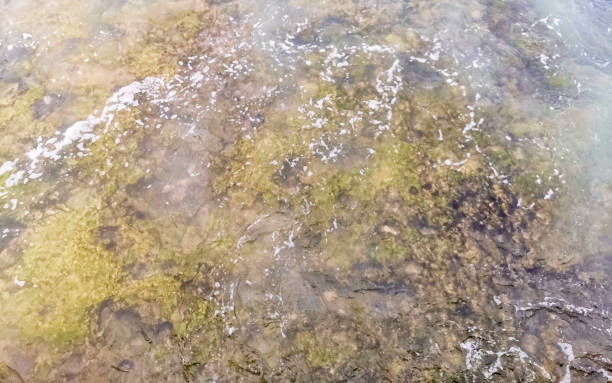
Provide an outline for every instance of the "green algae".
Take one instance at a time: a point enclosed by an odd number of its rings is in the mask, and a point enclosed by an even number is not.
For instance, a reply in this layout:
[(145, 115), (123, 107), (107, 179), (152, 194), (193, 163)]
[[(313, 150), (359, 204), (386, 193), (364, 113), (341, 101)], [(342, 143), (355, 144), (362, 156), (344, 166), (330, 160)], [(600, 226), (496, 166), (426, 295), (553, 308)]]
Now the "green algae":
[[(458, 112), (463, 103), (456, 92), (441, 88), (433, 91), (426, 91), (398, 101), (397, 110), (406, 110), (404, 119), (395, 125), (395, 133), (405, 132), (406, 141), (386, 134), (375, 140), (362, 131), (353, 150), (361, 150), (368, 155), (353, 164), (345, 165), (324, 162), (313, 153), (308, 144), (322, 135), (340, 130), (340, 113), (318, 112), (329, 121), (320, 129), (304, 128), (300, 116), (291, 116), (281, 121), (268, 120), (255, 137), (239, 142), (231, 153), (232, 161), (225, 175), (216, 179), (216, 191), (228, 194), (230, 202), (242, 206), (251, 206), (260, 201), (274, 209), (287, 204), (311, 229), (324, 231), (339, 224), (341, 228), (325, 234), (322, 241), (323, 259), (327, 267), (348, 270), (352, 265), (365, 260), (365, 254), (384, 264), (399, 264), (408, 257), (432, 246), (440, 253), (452, 248), (448, 238), (431, 244), (430, 232), (452, 227), (455, 214), (448, 204), (456, 197), (456, 189), (462, 185), (481, 184), (481, 172), (487, 169), (485, 159), (475, 155), (460, 171), (432, 164), (431, 158), (437, 158), (458, 160), (463, 153), (453, 143), (461, 135), (454, 126), (465, 123), (465, 117)], [(306, 88), (304, 99), (321, 99), (326, 97), (333, 110), (343, 110), (360, 104), (358, 100), (366, 99), (373, 91), (367, 86), (359, 89), (360, 95), (350, 98), (339, 88), (325, 84), (320, 86), (311, 84)], [(491, 153), (489, 160), (505, 168), (513, 168), (516, 163), (513, 156), (502, 148), (489, 148), (491, 140), (483, 134), (480, 144)], [(430, 131), (444, 128), (447, 139), (443, 142), (438, 141), (437, 134), (414, 140), (409, 136), (414, 128)], [(402, 212), (377, 211), (376, 206), (384, 205), (393, 194), (404, 207)], [(385, 220), (394, 216), (403, 225), (399, 228), (384, 226)], [(383, 227), (386, 232), (384, 239), (371, 229), (376, 226)], [(424, 184), (430, 189), (434, 181), (436, 193), (424, 190)], [(301, 164), (308, 164), (309, 176), (301, 168)], [(438, 115), (438, 119), (431, 119), (431, 113)], [(355, 102), (345, 105), (346, 98)]]
[(192, 296), (190, 301), (186, 300), (181, 303), (187, 307), (187, 309), (182, 319), (178, 321), (175, 327), (177, 336), (182, 337), (188, 337), (194, 334), (199, 333), (205, 330), (209, 330), (208, 328), (211, 324), (215, 324), (217, 320), (214, 317), (214, 310), (216, 306), (200, 298)]
[[(18, 302), (36, 323), (55, 316), (46, 327), (23, 325), (22, 331), (30, 337), (39, 336), (59, 344), (82, 341), (93, 310), (101, 300), (111, 297), (122, 307), (135, 308), (151, 321), (170, 320), (180, 345), (185, 379), (196, 379), (196, 366), (205, 365), (215, 356), (233, 364), (231, 342), (223, 340), (223, 319), (215, 316), (217, 305), (203, 296), (215, 279), (205, 270), (214, 266), (231, 273), (235, 256), (249, 260), (270, 245), (256, 236), (241, 246), (238, 238), (257, 217), (279, 211), (291, 217), (307, 232), (322, 239), (309, 242), (304, 251), (317, 254), (315, 263), (332, 278), (341, 279), (363, 262), (382, 265), (384, 272), (403, 269), (407, 260), (421, 262), (434, 270), (428, 276), (447, 280), (439, 301), (453, 309), (463, 300), (449, 302), (464, 285), (445, 273), (455, 273), (449, 264), (455, 255), (469, 263), (482, 264), (485, 245), (477, 244), (466, 235), (471, 223), (486, 222), (497, 230), (517, 219), (503, 216), (514, 208), (513, 191), (536, 199), (548, 190), (550, 183), (538, 184), (534, 175), (542, 171), (542, 161), (527, 165), (530, 152), (523, 156), (496, 131), (470, 131), (484, 155), (474, 153), (466, 164), (455, 169), (440, 165), (440, 160), (460, 161), (471, 146), (459, 133), (466, 122), (465, 101), (447, 86), (401, 95), (393, 110), (396, 117), (390, 131), (374, 137), (372, 127), (360, 123), (350, 140), (336, 135), (353, 112), (365, 109), (363, 101), (373, 97), (372, 69), (389, 66), (385, 60), (381, 63), (355, 65), (350, 73), (358, 85), (324, 85), (316, 76), (307, 79), (304, 93), (287, 101), (289, 108), (329, 96), (332, 109), (315, 112), (329, 121), (323, 128), (302, 128), (308, 121), (296, 113), (269, 113), (257, 133), (227, 145), (221, 158), (213, 160), (215, 198), (203, 202), (214, 206), (203, 221), (191, 222), (192, 206), (158, 208), (161, 196), (144, 192), (148, 181), (160, 177), (163, 184), (171, 186), (177, 181), (159, 176), (174, 140), (132, 125), (140, 117), (139, 112), (120, 114), (109, 133), (90, 145), (90, 156), (65, 160), (76, 180), (74, 193), (95, 191), (101, 195), (101, 202), (77, 204), (93, 205), (81, 219), (74, 206), (56, 214), (58, 228), (68, 221), (90, 221), (67, 233), (52, 232), (45, 223), (37, 228), (57, 236), (57, 241), (70, 242), (76, 232), (82, 236), (76, 246), (98, 256), (101, 267), (117, 274), (95, 296), (65, 301), (53, 296), (46, 302), (56, 310), (44, 307), (40, 300)], [(119, 60), (135, 77), (172, 75), (177, 65), (171, 61), (186, 54), (191, 48), (160, 36), (173, 27), (164, 26), (132, 46)], [(303, 354), (311, 369), (336, 369), (349, 361), (365, 366), (375, 362), (360, 356), (356, 346), (341, 336), (328, 336), (302, 331), (289, 343)], [(74, 280), (91, 279), (91, 284), (106, 283), (84, 269), (90, 256), (62, 250), (53, 254), (64, 263), (74, 264)], [(309, 143), (324, 138), (335, 144), (344, 144), (346, 159), (326, 162), (311, 150)], [(194, 12), (178, 17), (179, 37), (190, 40), (197, 34), (203, 19)], [(509, 175), (510, 187), (498, 190), (487, 177), (489, 164)], [(438, 367), (423, 373), (427, 381), (465, 381), (459, 372), (454, 378)], [(412, 375), (412, 362), (397, 359), (391, 368), (396, 380)], [(144, 137), (152, 138), (161, 152), (147, 159), (138, 149)], [(41, 237), (32, 236), (23, 260), (42, 258), (31, 251), (42, 252)], [(390, 43), (417, 49), (422, 42), (395, 36), (387, 38)], [(515, 136), (527, 137), (534, 129), (526, 124), (508, 124)], [(89, 100), (104, 92), (95, 87), (88, 93), (84, 87), (83, 110), (91, 107)], [(57, 270), (39, 270), (30, 265), (29, 276), (38, 273), (58, 282)], [(163, 364), (170, 351), (162, 347), (154, 350), (156, 360)], [(263, 333), (271, 339), (278, 334), (279, 326), (268, 324)], [(358, 15), (356, 3), (343, 2), (338, 6)], [(59, 320), (68, 314), (78, 318), (62, 328)], [(483, 286), (469, 286), (465, 289), (474, 297)], [(354, 312), (365, 317), (366, 307), (356, 303)], [(501, 262), (493, 249), (486, 261)], [(444, 141), (438, 141), (438, 129), (444, 132)], [(409, 280), (420, 288), (423, 279)], [(60, 282), (57, 296), (66, 294)], [(435, 313), (444, 321), (447, 311)], [(315, 66), (311, 75), (324, 68)], [(453, 350), (448, 357), (458, 359)], [(42, 184), (31, 189), (50, 187)], [(285, 227), (273, 233), (285, 233)], [(366, 56), (355, 61), (367, 62)], [(30, 291), (29, 281), (23, 291)]]
[(0, 147), (3, 148), (1, 155), (6, 160), (11, 159), (22, 152), (22, 148), (27, 140), (32, 140), (42, 133), (50, 132), (53, 128), (52, 124), (45, 121), (39, 121), (34, 118), (34, 104), (44, 96), (45, 92), (44, 87), (40, 87), (32, 86), (22, 94), (16, 95), (10, 104), (5, 106), (0, 107), (0, 131), (3, 135), (0, 139)]
[[(86, 38), (91, 26), (72, 20), (82, 17), (92, 10), (87, 6), (77, 5), (67, 13), (64, 8), (74, 6), (73, 2), (67, 2), (48, 7), (58, 12), (47, 22), (57, 27), (51, 37), (48, 46), (44, 48), (47, 55), (61, 55), (63, 61), (73, 64), (60, 66), (52, 73), (47, 73), (43, 70), (32, 73), (22, 68), (20, 72), (28, 73), (27, 83), (44, 83), (47, 87), (32, 86), (24, 93), (14, 96), (15, 100), (6, 105), (7, 100), (3, 100), (3, 105), (0, 109), (0, 127), (19, 134), (4, 134), (1, 143), (3, 148), (11, 151), (2, 155), (12, 156), (18, 155), (23, 142), (34, 139), (38, 136), (52, 134), (57, 127), (85, 118), (110, 95), (111, 87), (118, 85), (117, 79), (128, 81), (148, 76), (171, 76), (177, 71), (179, 59), (185, 56), (194, 44), (194, 40), (200, 30), (208, 24), (205, 18), (206, 8), (191, 11), (181, 10), (156, 15), (152, 14), (145, 31), (140, 32), (140, 37), (134, 39), (133, 33), (122, 34), (87, 45), (77, 42), (76, 38)], [(38, 120), (33, 117), (33, 104), (48, 92), (66, 93), (69, 102), (61, 107), (61, 113)], [(77, 50), (65, 48), (64, 44), (77, 44)], [(136, 41), (129, 41), (128, 48), (124, 48), (128, 37)], [(132, 76), (126, 76), (124, 66)], [(119, 25), (129, 22), (119, 20)], [(35, 58), (34, 65), (42, 59)], [(66, 32), (66, 28), (75, 31)], [(138, 9), (131, 11), (139, 13)]]
[(27, 123), (32, 122), (33, 118), (32, 106), (34, 102), (43, 96), (45, 90), (41, 87), (34, 87), (29, 89), (24, 93), (20, 95), (9, 105), (5, 106), (0, 109), (0, 126), (5, 124), (10, 121), (11, 121), (15, 124), (25, 125)]
[(96, 244), (93, 238), (93, 230), (99, 225), (99, 217), (93, 206), (87, 209), (68, 207), (49, 218), (39, 227), (28, 232), (25, 240), (28, 245), (23, 254), (21, 263), (5, 272), (9, 276), (14, 275), (27, 282), (22, 289), (2, 298), (2, 322), (6, 325), (17, 326), (26, 338), (46, 338), (56, 344), (66, 344), (82, 338), (88, 333), (88, 319), (90, 311), (100, 302), (114, 291), (121, 274), (119, 262), (112, 254)]
[[(181, 304), (181, 317), (175, 321), (174, 329), (176, 337), (189, 349), (189, 353), (183, 362), (184, 366), (190, 366), (206, 364), (218, 353), (219, 348), (222, 344), (222, 323), (220, 318), (215, 315), (216, 305), (192, 295), (186, 295)], [(184, 375), (189, 375), (189, 367)]]
[(489, 159), (493, 165), (502, 170), (512, 169), (516, 165), (516, 161), (512, 153), (506, 148), (497, 146), (495, 147), (491, 147), (487, 149), (487, 154)]
[[(420, 194), (422, 163), (416, 153), (421, 149), (418, 145), (390, 139), (382, 141), (374, 147), (374, 154), (369, 167), (343, 172), (332, 165), (314, 166), (314, 162), (309, 163), (315, 174), (308, 180), (302, 179), (300, 191), (292, 195), (272, 180), (277, 167), (270, 163), (285, 156), (295, 156), (295, 150), (287, 155), (285, 148), (294, 146), (284, 144), (282, 140), (266, 138), (256, 144), (248, 143), (248, 147), (256, 151), (256, 155), (245, 155), (242, 163), (249, 162), (258, 173), (247, 173), (242, 179), (243, 166), (231, 173), (242, 176), (232, 181), (240, 188), (239, 195), (249, 197), (248, 203), (253, 203), (258, 195), (283, 196), (312, 228), (326, 229), (336, 217), (340, 222), (362, 222), (362, 224), (352, 224), (337, 234), (326, 234), (324, 241), (325, 259), (329, 267), (339, 267), (347, 269), (361, 259), (358, 255), (366, 253), (363, 239), (371, 236), (371, 228), (379, 223), (376, 213), (366, 217), (360, 212), (372, 210), (368, 206), (377, 204), (379, 195), (393, 191), (413, 213), (422, 214), (431, 224), (443, 227), (452, 221), (452, 212), (445, 208), (453, 194), (453, 186), (461, 183), (466, 177), (459, 172), (452, 170), (436, 170), (441, 180), (447, 181), (446, 192), (429, 199)], [(382, 242), (372, 253), (373, 258), (384, 263), (398, 263), (414, 251), (408, 243), (417, 243), (422, 235), (414, 228), (405, 228), (397, 240), (391, 239)], [(352, 199), (362, 207), (356, 213), (349, 210), (339, 201), (347, 198)], [(303, 199), (309, 202), (308, 214), (301, 213)], [(274, 143), (271, 148), (266, 143)], [(262, 160), (258, 155), (266, 155)]]
[(2, 382), (9, 383), (23, 383), (24, 381), (19, 374), (19, 373), (9, 366), (4, 363), (5, 362), (0, 362), (0, 379)]
[(408, 247), (403, 245), (392, 239), (385, 239), (376, 242), (376, 246), (373, 252), (372, 258), (381, 264), (386, 265), (398, 264), (406, 259), (410, 252)]
[(330, 339), (321, 337), (310, 332), (299, 332), (296, 337), (295, 342), (296, 347), (305, 354), (309, 366), (316, 368), (335, 368), (342, 364), (357, 352), (355, 346), (338, 336), (334, 336)]
[(131, 110), (115, 116), (114, 121), (107, 129), (106, 134), (101, 135), (99, 139), (89, 145), (87, 155), (81, 158), (75, 157), (68, 163), (74, 168), (81, 170), (80, 178), (94, 180), (103, 184), (110, 191), (117, 189), (136, 182), (145, 175), (146, 170), (139, 166), (139, 160), (133, 156), (138, 152), (140, 143), (146, 132), (135, 123), (139, 115), (139, 110)]
[(354, 265), (367, 260), (365, 256), (365, 247), (361, 232), (362, 231), (352, 227), (346, 231), (327, 236), (323, 239), (321, 247), (323, 251), (322, 260), (327, 268), (331, 269), (348, 270)]
[(564, 90), (570, 87), (571, 83), (570, 79), (565, 74), (561, 73), (556, 73), (552, 75), (547, 77), (548, 84), (554, 89), (557, 90)]
[[(3, 315), (1, 319), (5, 325), (19, 328), (26, 338), (42, 338), (62, 347), (82, 340), (88, 332), (91, 313), (103, 299), (112, 297), (123, 305), (140, 307), (144, 304), (152, 304), (158, 307), (160, 318), (173, 319), (179, 324), (186, 320), (192, 325), (210, 319), (210, 315), (204, 318), (204, 312), (210, 314), (211, 303), (192, 314), (176, 317), (176, 310), (184, 303), (183, 282), (193, 277), (193, 270), (197, 270), (197, 265), (208, 259), (215, 259), (215, 254), (226, 253), (230, 242), (211, 238), (189, 254), (180, 254), (183, 227), (172, 230), (157, 231), (158, 227), (169, 219), (131, 222), (116, 221), (101, 209), (100, 202), (84, 200), (76, 201), (74, 196), (66, 205), (59, 206), (60, 210), (29, 230), (23, 240), (25, 248), (19, 264), (4, 272), (8, 281), (15, 277), (27, 282), (24, 287), (11, 294), (5, 294), (2, 299)], [(150, 263), (149, 272), (143, 275), (130, 273), (130, 265), (140, 262)], [(164, 275), (163, 266), (167, 261), (178, 261), (177, 270), (172, 270), (173, 275)], [(106, 232), (117, 233), (118, 238), (103, 240)], [(218, 235), (218, 229), (211, 220), (211, 229)], [(85, 210), (75, 206), (88, 206)], [(106, 226), (109, 222), (116, 226)]]
[[(395, 189), (399, 191), (404, 200), (408, 201), (414, 198), (410, 192), (411, 188), (420, 187), (420, 183), (418, 175), (418, 169), (420, 162), (417, 158), (415, 145), (399, 141), (392, 141), (374, 146), (375, 153), (373, 162), (364, 173), (364, 177), (355, 182), (355, 186), (351, 188), (350, 193), (361, 200), (367, 201), (373, 199), (377, 192), (383, 190), (392, 185)], [(352, 175), (357, 178), (360, 171), (357, 171)]]
[[(132, 260), (146, 260), (150, 252), (141, 253), (144, 245), (126, 246), (127, 250), (111, 251), (97, 239), (97, 232), (102, 222), (95, 205), (85, 210), (66, 206), (43, 224), (26, 234), (24, 241), (28, 244), (20, 263), (5, 272), (8, 277), (14, 276), (27, 282), (22, 288), (11, 294), (5, 294), (2, 298), (3, 314), (1, 320), (4, 325), (17, 327), (27, 339), (41, 338), (50, 341), (59, 347), (82, 341), (88, 332), (91, 313), (103, 300), (112, 297), (123, 305), (137, 307), (151, 303), (159, 308), (159, 316), (176, 322), (179, 334), (187, 335), (186, 329), (211, 321), (213, 304), (202, 302), (188, 306), (188, 313), (177, 316), (176, 309), (185, 304), (185, 294), (181, 291), (184, 281), (192, 278), (193, 262), (184, 263), (178, 268), (184, 272), (169, 277), (159, 273), (160, 266), (152, 267), (152, 274), (134, 279), (124, 268)], [(161, 264), (164, 259), (177, 259), (175, 252), (168, 256), (150, 260)], [(140, 241), (150, 242), (145, 245), (152, 249), (151, 239), (141, 235)], [(132, 242), (133, 237), (122, 230), (126, 242)], [(201, 260), (201, 252), (197, 256)]]
[(233, 161), (228, 170), (225, 177), (219, 177), (215, 182), (216, 190), (221, 193), (228, 192), (232, 201), (244, 205), (250, 205), (257, 199), (261, 199), (268, 204), (274, 204), (281, 196), (281, 188), (273, 182), (272, 177), (278, 167), (278, 162), (291, 146), (287, 141), (276, 135), (264, 135), (256, 143), (250, 140), (243, 140), (237, 144), (232, 155)]
[[(1, 155), (7, 159), (12, 159), (20, 155), (24, 150), (24, 146), (38, 137), (52, 134), (56, 128), (83, 119), (105, 100), (109, 96), (113, 82), (109, 82), (109, 77), (117, 77), (108, 73), (108, 65), (115, 68), (127, 65), (136, 76), (143, 77), (150, 75), (170, 75), (176, 72), (178, 59), (189, 50), (199, 30), (207, 24), (202, 21), (206, 11), (200, 10), (172, 12), (170, 16), (163, 15), (164, 20), (157, 23), (151, 21), (153, 33), (144, 33), (140, 43), (127, 52), (117, 53), (117, 49), (110, 49), (111, 61), (104, 67), (87, 66), (82, 60), (80, 51), (72, 52), (68, 51), (66, 60), (76, 65), (84, 65), (88, 69), (84, 75), (78, 70), (84, 80), (76, 84), (62, 76), (61, 72), (53, 73), (53, 83), (48, 79), (52, 76), (41, 73), (37, 75), (37, 82), (48, 83), (48, 88), (33, 86), (23, 93), (11, 96), (0, 109), (0, 130), (10, 130), (12, 134), (4, 134), (0, 144), (5, 150)], [(131, 150), (135, 148), (135, 140), (128, 141), (128, 145), (114, 145), (105, 134), (100, 142), (91, 145), (93, 158), (83, 159), (72, 157), (65, 161), (68, 165), (82, 169), (88, 178), (107, 180), (110, 173), (114, 173), (113, 179), (122, 179), (124, 183), (131, 183), (145, 174), (132, 164), (131, 169), (122, 169), (128, 161), (117, 161), (108, 163), (100, 160), (100, 156), (108, 155), (118, 157), (119, 152), (123, 154), (122, 159), (129, 159)], [(47, 184), (38, 180), (11, 188), (11, 195), (18, 195), (20, 203), (18, 211), (10, 214), (27, 219), (27, 214), (36, 204), (39, 197), (45, 194), (52, 195), (57, 192), (57, 185)], [(34, 117), (34, 104), (39, 101), (50, 91), (63, 92), (68, 87), (72, 93), (66, 95), (68, 99), (60, 109), (61, 113), (54, 113), (39, 120)], [(129, 123), (134, 121), (134, 116), (130, 119), (124, 117), (121, 128), (113, 127), (114, 132), (129, 131)], [(104, 48), (98, 52), (93, 51), (94, 44), (85, 48), (96, 53), (96, 60), (104, 61)], [(101, 45), (101, 47), (114, 47), (124, 41), (120, 38)], [(64, 41), (70, 38), (58, 32), (54, 38)], [(59, 19), (52, 22), (71, 25), (69, 21)], [(115, 188), (114, 182), (109, 182), (106, 188)], [(6, 174), (2, 178), (3, 182), (10, 174)], [(134, 63), (131, 67), (127, 61)], [(79, 12), (84, 11), (79, 7)]]
[(153, 274), (143, 279), (130, 282), (126, 284), (117, 292), (119, 302), (129, 307), (138, 307), (144, 304), (149, 304), (157, 306), (160, 314), (160, 318), (171, 319), (182, 297), (181, 290), (181, 285), (182, 281), (179, 278), (157, 274)]
[[(132, 73), (139, 77), (156, 76), (170, 76), (176, 72), (178, 59), (187, 56), (193, 48), (197, 34), (209, 22), (206, 11), (178, 12), (162, 22), (157, 23), (148, 31), (136, 40), (123, 56), (118, 58), (115, 65), (124, 66)], [(112, 51), (107, 53), (112, 55)]]

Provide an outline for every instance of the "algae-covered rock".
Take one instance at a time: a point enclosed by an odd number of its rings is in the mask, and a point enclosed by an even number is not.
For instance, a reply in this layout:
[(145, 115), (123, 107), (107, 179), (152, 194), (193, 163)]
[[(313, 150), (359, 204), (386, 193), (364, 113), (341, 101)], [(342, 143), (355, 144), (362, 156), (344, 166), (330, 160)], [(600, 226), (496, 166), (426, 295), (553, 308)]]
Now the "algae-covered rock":
[[(563, 38), (562, 23), (527, 1), (424, 1), (255, 2), (251, 1), (93, 2), (65, 1), (43, 4), (31, 11), (7, 2), (7, 15), (31, 30), (8, 31), (0, 53), (7, 64), (0, 80), (0, 322), (0, 380), (29, 381), (412, 381), (435, 382), (502, 381), (551, 381), (604, 375), (609, 304), (607, 209), (610, 199), (605, 180), (582, 173), (581, 160), (592, 142), (607, 140), (590, 123), (605, 107), (581, 108), (597, 100), (585, 83), (608, 79), (604, 65), (589, 71)], [(605, 156), (595, 156), (598, 167), (606, 168)], [(597, 205), (598, 217), (585, 211)]]

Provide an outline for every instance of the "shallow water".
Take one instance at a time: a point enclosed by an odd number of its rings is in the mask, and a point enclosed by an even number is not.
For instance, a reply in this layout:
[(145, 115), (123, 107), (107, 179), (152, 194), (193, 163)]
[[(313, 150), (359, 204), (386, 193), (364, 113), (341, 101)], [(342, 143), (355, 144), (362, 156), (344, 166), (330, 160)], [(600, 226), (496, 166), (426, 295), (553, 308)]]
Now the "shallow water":
[(142, 382), (327, 381), (374, 382), (604, 382), (612, 380), (612, 117), (612, 4), (601, 0), (335, 1), (176, 0), (172, 1), (6, 1), (0, 7), (0, 378), (8, 382)]

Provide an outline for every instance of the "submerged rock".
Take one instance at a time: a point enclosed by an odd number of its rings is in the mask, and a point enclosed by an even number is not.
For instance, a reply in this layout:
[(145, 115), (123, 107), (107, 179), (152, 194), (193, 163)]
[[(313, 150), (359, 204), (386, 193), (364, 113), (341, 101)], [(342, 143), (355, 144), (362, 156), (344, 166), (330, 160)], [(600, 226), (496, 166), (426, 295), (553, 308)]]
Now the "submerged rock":
[[(0, 93), (0, 329), (0, 381), (191, 381), (361, 381), (365, 382), (604, 381), (610, 377), (610, 253), (607, 175), (585, 172), (583, 160), (594, 138), (606, 142), (605, 115), (606, 101), (596, 83), (609, 83), (609, 72), (586, 52), (575, 50), (574, 32), (554, 16), (565, 8), (522, 1), (336, 1), (177, 1), (137, 5), (125, 1), (45, 3), (34, 9), (7, 2), (4, 17), (32, 30), (6, 33), (15, 43)], [(609, 166), (603, 149), (594, 155), (600, 168)]]

